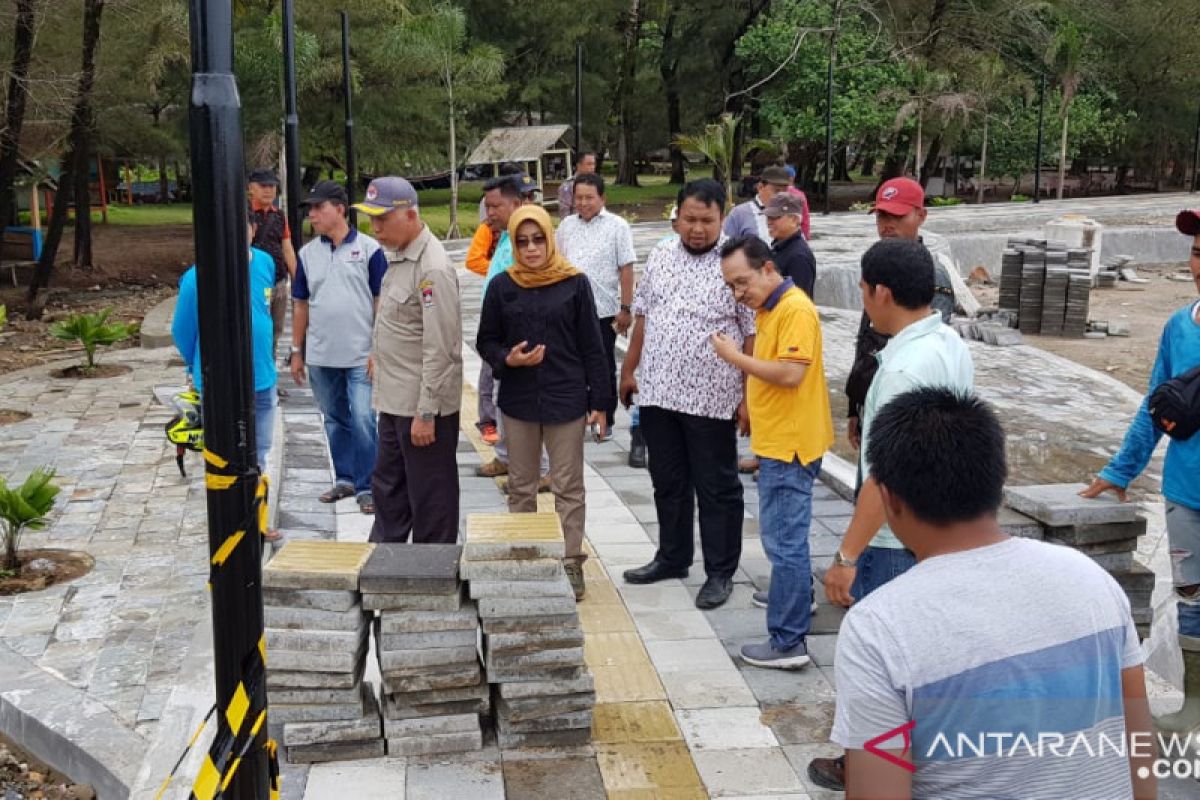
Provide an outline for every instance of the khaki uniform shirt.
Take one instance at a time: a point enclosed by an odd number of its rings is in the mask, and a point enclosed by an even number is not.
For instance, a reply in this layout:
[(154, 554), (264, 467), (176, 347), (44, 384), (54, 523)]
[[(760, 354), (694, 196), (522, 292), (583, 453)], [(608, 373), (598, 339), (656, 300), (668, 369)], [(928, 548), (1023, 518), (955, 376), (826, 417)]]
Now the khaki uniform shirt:
[(462, 329), (458, 279), (453, 265), (442, 245), (426, 228), (402, 251), (385, 250), (389, 267), (383, 278), (378, 312), (373, 331), (374, 382), (373, 405), (377, 411), (397, 416), (413, 417), (425, 414), (448, 415), (460, 411), (462, 386)]

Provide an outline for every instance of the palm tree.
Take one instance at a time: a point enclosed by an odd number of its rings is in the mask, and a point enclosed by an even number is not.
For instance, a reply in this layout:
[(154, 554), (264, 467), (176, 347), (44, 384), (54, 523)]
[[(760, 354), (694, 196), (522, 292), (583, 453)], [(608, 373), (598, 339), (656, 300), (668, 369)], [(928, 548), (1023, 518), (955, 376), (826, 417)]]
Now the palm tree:
[(912, 87), (902, 96), (908, 98), (897, 111), (894, 128), (898, 132), (914, 115), (916, 119), (916, 128), (914, 174), (917, 181), (921, 182), (924, 163), (923, 152), (923, 137), (925, 121), (930, 115), (941, 118), (944, 123), (949, 123), (956, 114), (961, 114), (965, 122), (969, 112), (971, 99), (967, 94), (953, 89), (953, 76), (945, 72), (929, 69), (923, 62), (913, 61), (910, 65), (913, 80)]
[(499, 80), (503, 72), (504, 54), (493, 45), (478, 45), (467, 48), (466, 17), (462, 10), (452, 5), (444, 4), (409, 20), (396, 29), (389, 43), (389, 52), (401, 67), (416, 77), (422, 76), (435, 78), (445, 93), (449, 126), (449, 144), (451, 185), (450, 222), (446, 239), (459, 237), (457, 212), (458, 190), (456, 118), (460, 103), (456, 104), (456, 87), (493, 84)]
[(1058, 80), (1061, 91), (1060, 115), (1061, 119), (1061, 136), (1057, 193), (1057, 199), (1062, 199), (1067, 155), (1069, 111), (1082, 79), (1082, 62), (1083, 52), (1086, 44), (1084, 35), (1073, 23), (1066, 21), (1056, 31), (1047, 54), (1046, 61), (1048, 67)]
[(983, 203), (984, 195), (984, 179), (986, 175), (989, 136), (989, 125), (993, 107), (999, 100), (1021, 92), (1027, 92), (1031, 87), (1029, 80), (1018, 74), (1010, 73), (1000, 57), (989, 52), (976, 59), (970, 74), (972, 105), (981, 112), (983, 122), (980, 167), (977, 172), (977, 203)]
[(722, 182), (726, 190), (727, 204), (731, 206), (734, 198), (732, 184), (732, 161), (736, 148), (737, 130), (740, 120), (732, 114), (727, 112), (721, 115), (717, 122), (706, 125), (702, 133), (694, 135), (681, 135), (676, 137), (675, 142), (681, 150), (689, 150), (703, 154), (714, 165), (714, 178)]

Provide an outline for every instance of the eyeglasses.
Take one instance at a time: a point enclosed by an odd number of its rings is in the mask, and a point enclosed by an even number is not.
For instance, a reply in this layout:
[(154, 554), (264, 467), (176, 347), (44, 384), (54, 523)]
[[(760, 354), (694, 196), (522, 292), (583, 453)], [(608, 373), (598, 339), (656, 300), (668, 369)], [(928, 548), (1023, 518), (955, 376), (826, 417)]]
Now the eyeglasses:
[(531, 237), (519, 236), (516, 239), (516, 245), (520, 250), (531, 246), (541, 247), (547, 243), (547, 237), (543, 234), (535, 234)]

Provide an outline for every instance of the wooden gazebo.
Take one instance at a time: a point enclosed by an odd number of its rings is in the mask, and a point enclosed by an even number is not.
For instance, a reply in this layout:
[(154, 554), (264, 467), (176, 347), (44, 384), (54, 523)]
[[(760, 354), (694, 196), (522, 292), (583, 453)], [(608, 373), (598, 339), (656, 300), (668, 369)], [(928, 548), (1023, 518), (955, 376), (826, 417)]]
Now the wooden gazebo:
[(467, 159), (466, 166), (491, 166), (492, 176), (498, 175), (500, 166), (508, 161), (519, 164), (536, 179), (544, 205), (555, 205), (557, 201), (557, 189), (561, 182), (572, 176), (572, 148), (564, 141), (569, 125), (544, 125), (495, 128), (488, 133)]

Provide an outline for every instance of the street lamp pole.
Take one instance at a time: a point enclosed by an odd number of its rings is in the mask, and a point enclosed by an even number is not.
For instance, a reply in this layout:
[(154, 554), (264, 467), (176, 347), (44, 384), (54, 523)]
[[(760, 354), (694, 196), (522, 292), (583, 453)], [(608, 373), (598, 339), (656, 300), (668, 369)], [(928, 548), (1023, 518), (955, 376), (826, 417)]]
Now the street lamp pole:
[(823, 214), (828, 216), (831, 212), (832, 170), (833, 128), (832, 116), (834, 93), (834, 74), (836, 59), (840, 0), (836, 0), (833, 9), (833, 24), (830, 38), (827, 79), (827, 89), (825, 121), (825, 185)]
[(287, 203), (287, 215), (294, 249), (299, 252), (303, 244), (300, 218), (301, 172), (296, 85), (294, 0), (282, 0), (282, 23), (283, 77), (285, 108), (285, 119), (284, 123)]
[(259, 648), (264, 633), (261, 588), (261, 542), (255, 512), (257, 482), (250, 310), (249, 255), (240, 100), (233, 72), (232, 6), (228, 0), (190, 0), (192, 77), (189, 110), (189, 134), (192, 180), (198, 314), (204, 390), (202, 394), (209, 543), (213, 568), (210, 579), (218, 729), (208, 756), (223, 782), (229, 782), (221, 796), (229, 800), (254, 800), (270, 796), (270, 775), (265, 723), (266, 700), (264, 666)]
[(1041, 169), (1043, 154), (1044, 103), (1046, 84), (1046, 73), (1042, 71), (1039, 85), (1038, 104), (1038, 124), (1036, 144), (1036, 152), (1034, 168), (1033, 200), (1034, 204), (1040, 202)]
[(348, 11), (341, 10), (343, 87), (345, 114), (345, 142), (347, 179), (346, 187), (349, 203), (349, 220), (351, 227), (357, 227), (357, 213), (353, 208), (356, 198), (357, 173), (353, 133), (354, 128), (352, 98), (352, 78), (350, 64), (349, 26)]

